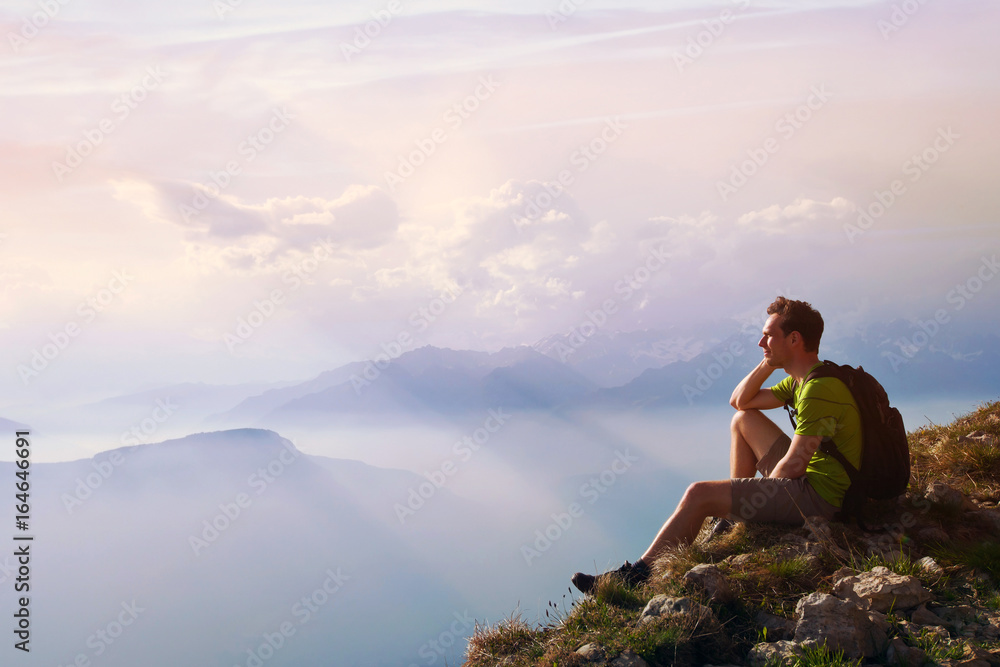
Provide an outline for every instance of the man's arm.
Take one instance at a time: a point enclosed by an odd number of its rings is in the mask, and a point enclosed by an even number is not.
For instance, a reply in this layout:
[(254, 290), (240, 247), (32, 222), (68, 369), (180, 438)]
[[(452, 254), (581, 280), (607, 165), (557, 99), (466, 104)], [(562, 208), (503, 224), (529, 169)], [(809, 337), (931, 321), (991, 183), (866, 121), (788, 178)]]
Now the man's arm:
[(775, 466), (770, 475), (771, 478), (799, 478), (805, 474), (807, 465), (823, 439), (817, 435), (810, 436), (795, 434), (785, 455)]
[(767, 364), (766, 360), (762, 360), (735, 388), (730, 401), (731, 406), (738, 410), (759, 409), (770, 409), (780, 407), (783, 403), (775, 397), (771, 390), (760, 388), (776, 368)]

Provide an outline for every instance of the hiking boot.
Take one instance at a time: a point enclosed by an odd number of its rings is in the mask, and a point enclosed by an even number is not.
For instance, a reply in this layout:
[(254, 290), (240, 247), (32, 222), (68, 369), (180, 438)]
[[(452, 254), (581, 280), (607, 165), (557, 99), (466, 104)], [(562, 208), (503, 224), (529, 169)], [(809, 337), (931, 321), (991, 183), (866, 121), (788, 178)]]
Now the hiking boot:
[(650, 567), (640, 560), (635, 563), (627, 562), (616, 570), (601, 575), (595, 576), (579, 572), (575, 573), (571, 579), (572, 583), (583, 593), (588, 594), (592, 592), (601, 578), (612, 576), (616, 576), (628, 586), (632, 587), (645, 582), (650, 577)]
[(735, 525), (735, 522), (727, 518), (717, 518), (711, 527), (709, 539), (729, 533)]

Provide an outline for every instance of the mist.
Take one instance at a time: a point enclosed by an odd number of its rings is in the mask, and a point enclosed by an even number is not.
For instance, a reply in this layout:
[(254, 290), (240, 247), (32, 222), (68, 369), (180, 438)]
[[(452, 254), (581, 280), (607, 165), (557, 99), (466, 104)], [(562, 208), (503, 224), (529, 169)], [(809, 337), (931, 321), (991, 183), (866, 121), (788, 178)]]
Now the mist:
[[(640, 555), (691, 481), (728, 475), (729, 406), (654, 411), (510, 411), (501, 407), (449, 420), (439, 416), (315, 429), (230, 428), (152, 444), (111, 448), (88, 460), (34, 464), (33, 645), (27, 664), (71, 664), (81, 656), (101, 665), (306, 665), (349, 664), (392, 665), (459, 664), (476, 623), (494, 623), (516, 612), (530, 623), (542, 622), (549, 601), (568, 607), (574, 598), (568, 582), (573, 571), (599, 572)], [(904, 417), (912, 427), (973, 407), (936, 400), (904, 406)], [(0, 560), (0, 583), (6, 587), (14, 575), (13, 557)], [(2, 614), (13, 613), (13, 598), (4, 594)], [(13, 464), (2, 463), (0, 475), (13, 478)]]

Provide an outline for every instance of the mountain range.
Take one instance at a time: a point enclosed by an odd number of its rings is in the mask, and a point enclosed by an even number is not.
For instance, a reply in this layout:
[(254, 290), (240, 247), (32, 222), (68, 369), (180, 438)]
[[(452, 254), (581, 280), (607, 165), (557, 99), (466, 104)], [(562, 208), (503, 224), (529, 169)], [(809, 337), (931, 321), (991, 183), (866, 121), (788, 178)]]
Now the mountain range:
[[(424, 346), (396, 356), (351, 362), (300, 381), (223, 385), (192, 382), (150, 386), (93, 403), (60, 407), (54, 414), (33, 418), (7, 414), (22, 426), (37, 420), (70, 430), (91, 432), (127, 445), (203, 430), (257, 427), (276, 429), (327, 427), (355, 423), (429, 423), (473, 419), (495, 408), (564, 414), (581, 410), (646, 412), (700, 406), (725, 406), (733, 388), (760, 359), (756, 328), (730, 326), (685, 333), (680, 331), (591, 332), (589, 337), (578, 331), (550, 336), (533, 344), (487, 352)], [(894, 401), (933, 397), (973, 399), (1000, 394), (1000, 337), (993, 335), (959, 335), (946, 329), (928, 329), (927, 324), (897, 321), (869, 326), (821, 345), (821, 358), (863, 367), (878, 378)]]

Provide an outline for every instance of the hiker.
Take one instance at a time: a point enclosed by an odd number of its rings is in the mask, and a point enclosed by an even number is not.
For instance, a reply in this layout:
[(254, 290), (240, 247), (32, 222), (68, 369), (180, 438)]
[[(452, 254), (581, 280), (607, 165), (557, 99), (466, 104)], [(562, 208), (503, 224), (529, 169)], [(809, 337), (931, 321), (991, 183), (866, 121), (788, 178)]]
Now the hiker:
[[(729, 402), (737, 411), (731, 422), (730, 479), (695, 482), (690, 486), (645, 553), (635, 563), (627, 563), (613, 573), (632, 586), (647, 580), (656, 557), (671, 547), (693, 542), (707, 517), (717, 517), (712, 534), (725, 533), (735, 520), (802, 525), (804, 517), (819, 515), (831, 520), (840, 508), (850, 481), (847, 471), (832, 457), (819, 449), (823, 437), (831, 437), (838, 450), (856, 468), (860, 466), (862, 440), (860, 414), (851, 392), (841, 380), (829, 376), (803, 381), (813, 369), (823, 365), (817, 355), (824, 324), (821, 315), (807, 303), (779, 296), (768, 308), (759, 346), (763, 349), (763, 359), (736, 387)], [(761, 411), (782, 407), (786, 401), (794, 402), (796, 425), (794, 438), (790, 438)], [(571, 580), (584, 594), (592, 591), (599, 577), (577, 572)], [(780, 367), (789, 375), (770, 388), (762, 388), (765, 381)]]

